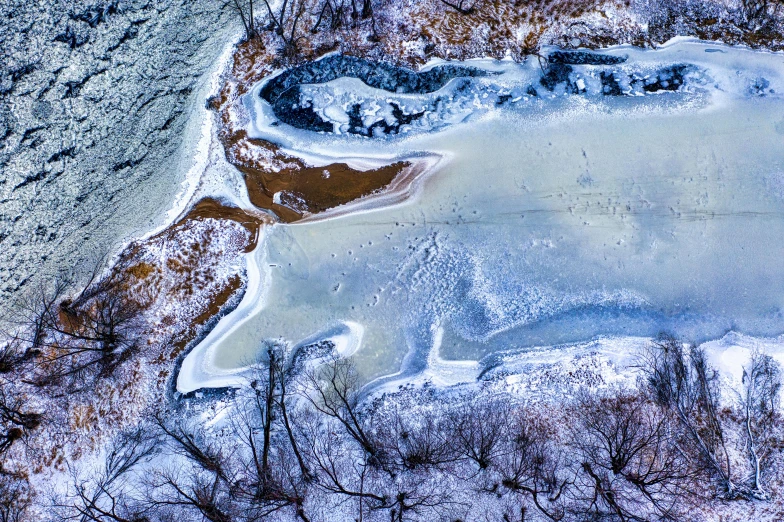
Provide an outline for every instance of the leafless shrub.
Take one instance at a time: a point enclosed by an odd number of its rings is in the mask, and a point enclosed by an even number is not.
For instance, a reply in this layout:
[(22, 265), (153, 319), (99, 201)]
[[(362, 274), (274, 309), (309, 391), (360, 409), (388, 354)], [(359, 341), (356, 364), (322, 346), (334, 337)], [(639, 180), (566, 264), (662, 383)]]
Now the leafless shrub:
[(642, 394), (619, 390), (600, 394), (585, 394), (577, 401), (575, 415), (578, 420), (574, 429), (573, 444), (578, 456), (582, 472), (579, 476), (578, 488), (581, 498), (580, 509), (597, 517), (618, 520), (672, 520), (680, 518), (694, 484), (696, 470), (690, 465), (689, 458), (681, 451), (680, 428), (672, 422), (668, 411), (662, 409)]
[(528, 415), (524, 409), (519, 409), (514, 422), (506, 425), (508, 431), (505, 433), (504, 450), (495, 460), (491, 470), (500, 478), (500, 484), (494, 485), (494, 491), (507, 491), (521, 499), (521, 505), (527, 500), (532, 501), (537, 510), (548, 519), (556, 521), (564, 519), (565, 513), (564, 492), (571, 484), (568, 467), (563, 460), (561, 447), (551, 437), (544, 425), (533, 416)]
[(380, 465), (383, 458), (380, 449), (366, 432), (360, 409), (360, 394), (361, 388), (358, 375), (351, 361), (341, 357), (337, 354), (330, 354), (322, 366), (309, 369), (304, 375), (305, 389), (303, 396), (313, 407), (316, 411), (339, 422), (350, 437), (356, 441), (367, 454), (371, 456), (371, 461)]
[(33, 494), (26, 479), (6, 474), (0, 474), (0, 522), (23, 522), (30, 519), (27, 516), (29, 508), (32, 506)]
[(421, 417), (414, 418), (395, 409), (388, 415), (374, 415), (371, 421), (377, 444), (382, 447), (387, 467), (404, 473), (408, 471), (427, 472), (432, 469), (448, 469), (462, 457), (451, 436), (447, 420), (442, 418), (437, 412)]
[(776, 432), (781, 425), (780, 400), (780, 392), (782, 384), (782, 374), (780, 366), (773, 358), (758, 351), (753, 351), (749, 365), (743, 369), (741, 400), (741, 406), (746, 445), (751, 467), (750, 492), (754, 498), (768, 500), (770, 496), (763, 484), (763, 476)]
[(481, 469), (485, 469), (492, 464), (505, 450), (503, 443), (512, 428), (512, 410), (507, 400), (498, 399), (478, 402), (467, 402), (452, 409), (449, 414), (450, 436), (456, 447), (464, 457), (472, 461)]
[(153, 430), (146, 426), (141, 426), (135, 429), (120, 433), (111, 443), (107, 451), (102, 470), (97, 475), (84, 478), (74, 476), (68, 493), (65, 497), (58, 499), (55, 505), (58, 514), (57, 519), (62, 521), (75, 520), (87, 520), (104, 522), (127, 522), (144, 520), (142, 513), (144, 509), (142, 503), (135, 498), (131, 491), (134, 485), (130, 475), (138, 467), (156, 454), (159, 441)]
[[(22, 342), (17, 338), (11, 338), (0, 347), (0, 458), (6, 453), (14, 442), (28, 436), (32, 430), (37, 429), (43, 420), (43, 416), (39, 408), (32, 407), (36, 399), (30, 394), (24, 381), (31, 351), (22, 347)], [(4, 463), (0, 459), (0, 474), (4, 469)]]
[(642, 368), (650, 391), (656, 402), (674, 415), (683, 431), (687, 434), (692, 447), (701, 460), (705, 470), (718, 484), (723, 497), (728, 499), (747, 498), (748, 494), (735, 480), (722, 424), (719, 417), (719, 392), (717, 374), (708, 365), (704, 351), (694, 346), (687, 354), (682, 343), (671, 337), (663, 336), (642, 356)]
[[(39, 426), (43, 417), (41, 413), (33, 410), (29, 404), (30, 400), (24, 393), (13, 389), (10, 383), (0, 381), (0, 426), (2, 430), (0, 437), (0, 455), (6, 452), (14, 442), (29, 434), (29, 432)], [(4, 468), (0, 462), (0, 472)]]
[(23, 365), (31, 359), (33, 355), (32, 349), (28, 346), (22, 340), (17, 337), (10, 336), (6, 336), (6, 341), (0, 341), (0, 374), (19, 374), (24, 373)]

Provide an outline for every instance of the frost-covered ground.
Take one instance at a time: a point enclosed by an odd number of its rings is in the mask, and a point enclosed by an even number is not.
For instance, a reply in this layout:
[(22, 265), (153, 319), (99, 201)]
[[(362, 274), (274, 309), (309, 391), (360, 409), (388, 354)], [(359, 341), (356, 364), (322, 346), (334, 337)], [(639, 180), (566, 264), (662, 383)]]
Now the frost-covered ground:
[[(342, 38), (320, 31), (300, 48), (303, 58), (338, 49), (419, 65), (436, 56), (497, 56), (468, 62), (500, 74), (470, 81), (456, 80), (437, 92), (412, 95), (380, 91), (348, 78), (302, 88), (301, 107), (310, 107), (334, 132), (320, 135), (278, 124), (253, 89), (241, 102), (232, 97), (251, 88), (235, 76), (237, 90), (210, 102), (221, 110), (214, 122), (203, 101), (218, 91), (216, 77), (199, 80), (210, 67), (223, 68), (239, 24), (225, 2), (128, 2), (98, 4), (66, 2), (4, 4), (0, 10), (3, 59), (0, 81), (0, 297), (4, 306), (34, 281), (109, 252), (132, 236), (148, 235), (125, 249), (133, 291), (150, 296), (144, 352), (86, 394), (34, 400), (33, 406), (47, 413), (46, 425), (12, 451), (9, 463), (29, 475), (35, 491), (62, 493), (100, 477), (108, 442), (160, 405), (168, 417), (192, 419), (214, 436), (236, 447), (237, 405), (219, 391), (182, 396), (168, 392), (179, 355), (193, 347), (176, 381), (180, 392), (245, 383), (245, 366), (256, 359), (265, 339), (297, 347), (332, 342), (340, 355), (354, 359), (376, 398), (387, 392), (387, 408), (411, 406), (412, 413), (427, 414), (414, 399), (420, 391), (442, 398), (500, 393), (557, 406), (582, 389), (635, 385), (634, 357), (662, 328), (703, 344), (725, 378), (725, 399), (730, 400), (750, 351), (758, 347), (782, 361), (781, 262), (784, 109), (781, 55), (682, 41), (655, 52), (620, 46), (605, 53), (631, 60), (597, 66), (515, 61), (528, 52), (551, 53), (545, 42), (571, 47), (623, 42), (652, 44), (678, 34), (695, 34), (694, 24), (678, 25), (697, 3), (635, 2), (631, 9), (615, 2), (571, 3), (565, 17), (553, 14), (560, 2), (540, 2), (536, 19), (528, 8), (510, 13), (502, 2), (486, 2), (473, 20), (438, 2), (402, 1), (402, 8), (379, 14), (379, 27), (393, 28), (381, 43), (368, 37), (369, 21), (342, 27)], [(265, 225), (273, 219), (252, 208), (240, 173), (227, 162), (219, 134), (240, 129), (282, 145), (282, 151), (315, 166), (342, 160), (364, 168), (407, 157), (423, 167), (379, 194), (293, 224), (263, 228), (254, 253), (245, 253), (254, 233), (237, 221), (216, 216), (177, 220), (183, 209), (208, 196), (240, 206)], [(287, 63), (273, 33), (267, 30), (245, 58), (252, 63), (247, 80)], [(707, 3), (697, 21), (728, 8), (712, 25), (739, 29), (727, 41), (746, 41), (735, 2)], [(408, 118), (399, 135), (346, 136), (346, 131), (401, 121)], [(243, 142), (247, 155), (280, 169), (278, 155)], [(325, 521), (351, 517), (350, 507), (323, 504), (317, 512)], [(153, 471), (184, 464), (172, 455), (143, 469)], [(747, 520), (756, 506), (719, 513)], [(50, 500), (38, 496), (34, 516), (43, 516)], [(148, 232), (168, 221), (177, 223), (158, 234)], [(216, 321), (226, 303), (237, 311)], [(772, 521), (776, 504), (759, 508)]]

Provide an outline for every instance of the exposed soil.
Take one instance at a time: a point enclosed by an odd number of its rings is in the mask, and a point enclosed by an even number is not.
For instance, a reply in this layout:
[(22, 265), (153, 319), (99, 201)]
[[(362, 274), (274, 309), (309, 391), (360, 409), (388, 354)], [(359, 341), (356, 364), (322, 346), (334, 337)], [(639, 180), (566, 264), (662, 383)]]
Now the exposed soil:
[(260, 228), (264, 225), (263, 219), (252, 215), (243, 210), (238, 207), (228, 206), (212, 198), (206, 198), (197, 202), (189, 212), (175, 226), (181, 226), (192, 220), (214, 219), (221, 220), (227, 220), (235, 222), (247, 229), (251, 236), (244, 250), (246, 253), (254, 250), (257, 244)]
[[(298, 158), (281, 153), (276, 145), (262, 140), (248, 138), (246, 130), (227, 127), (220, 135), (226, 151), (226, 159), (243, 174), (250, 200), (255, 207), (272, 211), (283, 222), (290, 223), (309, 215), (318, 213), (350, 202), (385, 188), (404, 170), (411, 165), (407, 162), (398, 162), (375, 169), (365, 171), (352, 168), (345, 163), (337, 163), (319, 167), (308, 165)], [(228, 106), (222, 110), (231, 110)], [(279, 192), (279, 198), (273, 198)]]
[[(235, 165), (244, 175), (251, 202), (258, 207), (273, 210), (283, 222), (293, 222), (299, 220), (306, 214), (315, 214), (350, 202), (385, 188), (410, 164), (406, 162), (399, 162), (376, 169), (363, 171), (354, 169), (342, 162), (323, 167), (304, 167), (297, 169), (287, 169), (275, 172), (246, 165)], [(279, 200), (280, 204), (273, 202), (273, 195), (280, 191)]]

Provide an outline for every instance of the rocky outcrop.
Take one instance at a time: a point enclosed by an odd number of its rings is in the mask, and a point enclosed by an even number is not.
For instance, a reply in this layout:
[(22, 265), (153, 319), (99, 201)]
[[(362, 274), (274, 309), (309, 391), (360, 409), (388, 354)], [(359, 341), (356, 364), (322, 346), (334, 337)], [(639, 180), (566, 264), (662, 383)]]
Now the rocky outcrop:
[(548, 62), (552, 64), (583, 65), (614, 65), (624, 63), (628, 58), (624, 56), (616, 56), (584, 51), (554, 51), (547, 56)]
[(634, 70), (633, 66), (622, 69), (606, 66), (626, 62), (626, 57), (616, 57), (594, 53), (557, 51), (548, 55), (548, 65), (544, 70), (539, 82), (542, 87), (550, 92), (562, 91), (568, 94), (588, 94), (595, 93), (607, 96), (620, 96), (636, 94), (656, 93), (664, 91), (678, 91), (686, 84), (688, 75), (698, 70), (695, 66), (687, 64), (674, 64), (651, 71), (647, 70)]

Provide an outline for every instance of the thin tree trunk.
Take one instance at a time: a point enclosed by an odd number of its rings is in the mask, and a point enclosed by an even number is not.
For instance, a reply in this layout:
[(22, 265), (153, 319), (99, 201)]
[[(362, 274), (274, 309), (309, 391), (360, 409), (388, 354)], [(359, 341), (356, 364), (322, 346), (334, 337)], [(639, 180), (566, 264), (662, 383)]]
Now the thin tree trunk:
[(311, 480), (311, 474), (305, 463), (303, 458), (299, 450), (298, 445), (294, 436), (293, 430), (290, 424), (286, 404), (286, 387), (285, 376), (281, 367), (280, 384), (280, 407), (285, 429), (286, 429), (292, 449), (294, 452), (297, 459), (300, 470), (305, 480)]
[(270, 446), (272, 419), (272, 413), (274, 405), (274, 400), (275, 380), (276, 376), (275, 367), (276, 362), (274, 352), (270, 349), (269, 356), (268, 387), (266, 391), (266, 413), (264, 425), (262, 459), (262, 467), (266, 476), (268, 469), (268, 458)]
[(238, 0), (234, 0), (234, 4), (240, 16), (247, 37), (250, 38), (250, 27), (247, 22), (244, 12)]
[(250, 22), (249, 27), (250, 25), (249, 37), (252, 37), (251, 38), (255, 36), (255, 28), (254, 11), (253, 0), (249, 0), (249, 16)]

